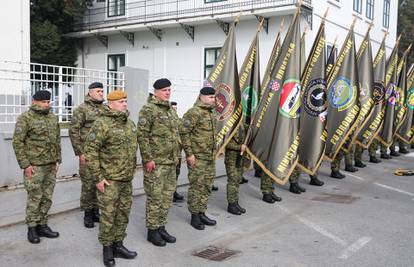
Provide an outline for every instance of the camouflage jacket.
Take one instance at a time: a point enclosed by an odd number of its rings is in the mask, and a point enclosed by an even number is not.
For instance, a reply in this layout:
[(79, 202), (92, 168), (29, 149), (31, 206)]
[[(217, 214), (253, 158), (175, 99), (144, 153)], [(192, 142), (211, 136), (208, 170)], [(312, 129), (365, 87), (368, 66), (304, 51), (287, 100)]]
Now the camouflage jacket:
[(226, 150), (241, 151), (241, 146), (244, 142), (244, 140), (246, 135), (245, 126), (244, 128), (242, 124), (238, 129), (234, 136), (232, 137), (226, 146)]
[(57, 117), (48, 109), (42, 109), (36, 105), (32, 105), (29, 110), (23, 113), (18, 118), (15, 127), (13, 139), (13, 146), (19, 166), (23, 169), (32, 165), (39, 166), (57, 162), (61, 163), (60, 129)]
[(216, 128), (216, 121), (213, 107), (209, 107), (205, 105), (198, 99), (192, 108), (185, 113), (182, 120), (182, 124), (180, 130), (182, 145), (187, 157), (193, 155), (198, 159), (209, 160), (214, 160), (216, 152), (215, 136)]
[(83, 147), (86, 137), (94, 122), (98, 118), (99, 118), (104, 111), (107, 107), (100, 102), (95, 101), (88, 95), (87, 95), (83, 104), (80, 105), (74, 110), (69, 130), (69, 134), (72, 145), (74, 151), (77, 156), (83, 154)]
[(157, 164), (177, 164), (181, 153), (179, 129), (179, 120), (178, 116), (167, 101), (160, 101), (150, 94), (146, 105), (139, 111), (138, 134), (138, 142), (143, 163), (153, 161)]
[(96, 120), (93, 125), (86, 138), (84, 149), (85, 156), (92, 175), (99, 178), (99, 181), (105, 180), (123, 181), (127, 182), (132, 180), (135, 172), (136, 164), (137, 141), (136, 128), (134, 122), (127, 117), (130, 114), (108, 109), (103, 112), (101, 117)]

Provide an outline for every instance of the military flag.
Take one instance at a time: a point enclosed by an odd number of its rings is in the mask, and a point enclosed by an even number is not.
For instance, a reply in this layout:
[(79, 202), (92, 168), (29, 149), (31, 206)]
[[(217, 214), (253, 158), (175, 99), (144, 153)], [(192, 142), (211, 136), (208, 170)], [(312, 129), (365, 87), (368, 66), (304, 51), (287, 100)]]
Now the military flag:
[(216, 137), (217, 155), (223, 153), (224, 148), (233, 136), (242, 120), (242, 110), (241, 95), (237, 64), (236, 51), (235, 27), (238, 18), (231, 27), (228, 34), (219, 56), (207, 79), (207, 84), (215, 88), (216, 92), (216, 105), (217, 133)]
[(337, 60), (328, 78), (327, 111), (327, 135), (325, 153), (325, 157), (329, 160), (333, 160), (352, 131), (360, 110), (359, 101), (359, 93), (358, 74), (356, 64), (356, 55), (354, 35), (354, 20), (349, 31)]
[(325, 15), (320, 26), (303, 73), (301, 81), (303, 90), (300, 123), (300, 138), (298, 150), (298, 166), (304, 171), (312, 175), (317, 171), (322, 160), (324, 152), (326, 134), (324, 135), (326, 111), (326, 71), (325, 30)]
[(407, 95), (405, 101), (405, 106), (407, 109), (405, 118), (401, 125), (401, 126), (396, 135), (397, 135), (398, 138), (407, 143), (411, 143), (413, 138), (414, 138), (414, 129), (413, 125), (414, 119), (413, 120), (414, 102), (414, 65), (412, 65), (409, 72), (407, 76)]
[(398, 80), (397, 70), (398, 64), (398, 48), (401, 35), (397, 40), (397, 41), (389, 59), (388, 60), (386, 70), (386, 75), (385, 82), (386, 86), (385, 97), (385, 101), (383, 105), (384, 115), (383, 124), (380, 132), (375, 138), (388, 148), (393, 142), (393, 135), (395, 112), (396, 97), (397, 92), (396, 88)]
[(259, 102), (260, 94), (260, 81), (259, 58), (259, 33), (263, 23), (260, 23), (259, 27), (254, 37), (244, 61), (239, 75), (240, 79), (241, 99), (243, 110), (243, 116), (245, 124), (250, 125), (251, 120)]
[(332, 70), (335, 63), (336, 53), (336, 44), (337, 38), (335, 38), (334, 42), (331, 48), (331, 50), (327, 59), (326, 64), (326, 74), (328, 78), (331, 70)]
[(398, 82), (396, 98), (396, 104), (395, 106), (396, 112), (394, 120), (394, 126), (393, 131), (394, 135), (396, 134), (403, 122), (405, 118), (407, 108), (405, 104), (405, 100), (407, 93), (407, 61), (408, 55), (411, 49), (411, 44), (406, 50), (403, 55), (400, 61), (397, 72), (399, 77)]
[(273, 75), (275, 71), (275, 65), (280, 53), (281, 47), (281, 32), (283, 31), (284, 25), (284, 18), (283, 18), (280, 25), (278, 34), (277, 35), (271, 54), (265, 71), (264, 74), (261, 85), (261, 96), (269, 84)]
[(250, 155), (262, 169), (278, 183), (284, 184), (294, 169), (297, 162), (297, 150), (299, 139), (298, 133), (299, 123), (299, 116), (301, 85), (300, 80), (300, 41), (301, 37), (300, 32), (300, 8), (297, 9), (284, 41), (277, 61), (274, 67), (275, 71), (272, 75), (268, 86), (264, 88), (263, 95), (253, 120), (250, 126), (248, 136), (246, 142), (248, 146), (247, 151)]
[(370, 38), (370, 31), (373, 25), (372, 23), (368, 29), (366, 34), (361, 44), (357, 54), (357, 60), (358, 74), (360, 94), (359, 93), (360, 111), (356, 121), (354, 130), (345, 143), (342, 147), (343, 150), (347, 152), (351, 149), (359, 133), (363, 127), (370, 117), (372, 113), (374, 105), (373, 94), (373, 88), (374, 82), (373, 69), (372, 48)]
[(375, 58), (372, 64), (373, 68), (373, 77), (374, 81), (372, 89), (372, 98), (374, 102), (374, 105), (372, 113), (368, 118), (366, 122), (360, 130), (354, 143), (360, 144), (363, 148), (367, 149), (381, 128), (383, 120), (384, 114), (383, 104), (385, 96), (385, 84), (386, 62), (386, 51), (385, 42), (387, 34), (385, 34)]

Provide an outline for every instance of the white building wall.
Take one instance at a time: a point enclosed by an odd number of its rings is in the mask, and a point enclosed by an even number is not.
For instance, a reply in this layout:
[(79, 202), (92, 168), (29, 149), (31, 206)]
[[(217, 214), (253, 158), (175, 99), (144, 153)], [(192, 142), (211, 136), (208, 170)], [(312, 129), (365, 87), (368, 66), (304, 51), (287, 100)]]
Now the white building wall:
[[(135, 45), (133, 46), (120, 34), (109, 35), (108, 50), (94, 37), (85, 38), (84, 54), (84, 63), (86, 68), (106, 68), (107, 55), (122, 53), (126, 54), (126, 65), (133, 67), (148, 69), (150, 74), (150, 80), (149, 89), (155, 79), (161, 77), (170, 78), (173, 82), (173, 90), (172, 100), (179, 103), (178, 108), (180, 116), (193, 105), (203, 81), (204, 63), (204, 48), (222, 46), (226, 37), (215, 21), (211, 19), (210, 23), (195, 25), (195, 38), (194, 43), (179, 25), (165, 27), (159, 26), (164, 32), (161, 43), (150, 31), (138, 30), (135, 34)], [(329, 10), (326, 26), (327, 43), (332, 43), (337, 36), (338, 51), (346, 36), (353, 19), (353, 1), (319, 0), (313, 0), (313, 29), (309, 30), (306, 39), (306, 49), (309, 53), (323, 15), (329, 6)], [(386, 30), (390, 31), (387, 39), (388, 55), (394, 45), (396, 37), (397, 12), (398, 8), (395, 1), (391, 1), (390, 28), (385, 30), (382, 26), (383, 1), (376, 0), (375, 4), (374, 19), (374, 27), (371, 31), (371, 38), (373, 42), (373, 54), (375, 55)], [(259, 22), (251, 16), (242, 18), (236, 29), (237, 49), (238, 64), (240, 68)], [(268, 60), (277, 34), (282, 16), (270, 17), (269, 24), (269, 35), (263, 30), (260, 35), (260, 46), (261, 74), (263, 75)], [(359, 46), (371, 20), (366, 18), (366, 1), (363, 0), (362, 14), (357, 16), (355, 28), (357, 47)], [(284, 37), (293, 15), (285, 15)], [(302, 16), (302, 30), (307, 23)]]

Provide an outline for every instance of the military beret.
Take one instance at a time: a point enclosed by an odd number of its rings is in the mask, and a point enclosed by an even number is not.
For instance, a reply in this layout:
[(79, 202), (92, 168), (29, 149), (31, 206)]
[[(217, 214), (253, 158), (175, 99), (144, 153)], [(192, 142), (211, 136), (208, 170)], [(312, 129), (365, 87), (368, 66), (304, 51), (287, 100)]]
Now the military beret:
[(33, 96), (33, 99), (36, 100), (40, 101), (43, 100), (50, 100), (51, 98), (51, 93), (49, 91), (45, 90), (41, 90), (37, 91)]
[(103, 88), (103, 84), (100, 82), (94, 82), (90, 84), (88, 88), (89, 89)]
[(214, 95), (215, 93), (215, 89), (212, 87), (211, 87), (205, 86), (207, 87), (203, 87), (200, 91), (200, 94), (203, 95)]
[(177, 106), (177, 102), (173, 101), (169, 103), (172, 105), (170, 106)]
[(110, 101), (114, 101), (122, 99), (127, 98), (127, 96), (126, 92), (119, 90), (114, 90), (116, 91), (111, 91), (107, 96), (107, 100)]
[(153, 85), (154, 89), (161, 89), (171, 86), (171, 82), (167, 79), (165, 78), (161, 78), (163, 79), (159, 79), (155, 81)]

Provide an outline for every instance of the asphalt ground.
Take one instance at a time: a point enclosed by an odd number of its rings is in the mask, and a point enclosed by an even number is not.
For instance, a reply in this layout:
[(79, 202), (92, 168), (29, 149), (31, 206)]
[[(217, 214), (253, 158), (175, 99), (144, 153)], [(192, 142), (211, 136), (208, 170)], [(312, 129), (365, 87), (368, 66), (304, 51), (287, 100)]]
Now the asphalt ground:
[[(239, 203), (248, 210), (243, 216), (232, 215), (226, 212), (227, 203), (225, 190), (226, 177), (218, 178), (215, 183), (220, 189), (211, 196), (207, 214), (217, 220), (218, 224), (203, 231), (194, 230), (189, 224), (190, 216), (185, 203), (175, 203), (170, 211), (167, 230), (177, 237), (177, 243), (158, 248), (146, 241), (145, 216), (145, 195), (140, 195), (134, 198), (128, 229), (128, 235), (124, 242), (127, 247), (138, 252), (138, 257), (133, 260), (116, 259), (116, 266), (414, 266), (414, 176), (394, 176), (393, 171), (397, 168), (405, 168), (414, 169), (414, 152), (377, 164), (367, 163), (367, 167), (355, 173), (345, 173), (347, 178), (340, 180), (329, 178), (329, 163), (323, 163), (319, 177), (326, 184), (322, 187), (309, 186), (309, 177), (302, 173), (300, 182), (307, 190), (306, 194), (294, 195), (288, 191), (288, 185), (276, 188), (275, 192), (284, 199), (281, 203), (269, 204), (262, 201), (258, 178), (253, 178), (253, 172), (246, 173), (249, 182), (241, 186)], [(40, 244), (34, 245), (27, 242), (26, 235), (27, 228), (23, 223), (19, 223), (0, 228), (0, 266), (102, 266), (102, 248), (97, 240), (98, 227), (87, 229), (83, 227), (83, 215), (79, 209), (75, 209), (60, 213), (51, 217), (49, 225), (62, 235), (57, 239), (42, 239)], [(193, 255), (210, 247), (212, 258), (208, 259)], [(180, 192), (186, 194), (187, 186), (178, 188)], [(14, 205), (2, 199), (2, 205)]]

